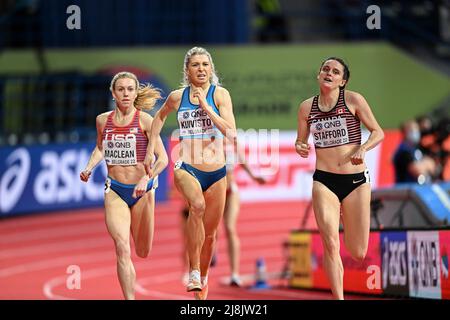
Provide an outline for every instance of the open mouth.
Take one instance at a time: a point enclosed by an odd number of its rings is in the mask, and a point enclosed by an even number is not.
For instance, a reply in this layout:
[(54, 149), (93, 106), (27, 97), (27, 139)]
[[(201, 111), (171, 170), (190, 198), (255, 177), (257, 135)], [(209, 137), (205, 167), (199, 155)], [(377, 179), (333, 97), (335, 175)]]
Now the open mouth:
[(331, 83), (333, 81), (329, 78), (325, 78), (324, 81), (327, 82)]

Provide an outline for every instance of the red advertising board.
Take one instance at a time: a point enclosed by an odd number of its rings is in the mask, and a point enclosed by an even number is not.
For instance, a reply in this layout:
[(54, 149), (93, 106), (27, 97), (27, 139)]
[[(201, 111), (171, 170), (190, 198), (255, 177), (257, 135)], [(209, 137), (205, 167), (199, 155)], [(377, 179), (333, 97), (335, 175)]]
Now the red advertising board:
[(443, 230), (439, 232), (440, 256), (440, 266), (441, 288), (442, 293), (441, 298), (444, 299), (450, 299), (450, 288), (449, 265), (450, 242), (450, 230)]
[[(370, 232), (369, 243), (367, 254), (363, 261), (359, 262), (353, 259), (345, 247), (343, 233), (340, 234), (341, 247), (340, 252), (344, 268), (344, 290), (347, 292), (356, 292), (374, 294), (382, 294), (381, 283), (381, 275), (380, 242), (379, 232)], [(320, 235), (316, 233), (312, 238), (312, 256), (313, 280), (313, 288), (329, 289), (330, 287), (323, 265), (323, 248)]]

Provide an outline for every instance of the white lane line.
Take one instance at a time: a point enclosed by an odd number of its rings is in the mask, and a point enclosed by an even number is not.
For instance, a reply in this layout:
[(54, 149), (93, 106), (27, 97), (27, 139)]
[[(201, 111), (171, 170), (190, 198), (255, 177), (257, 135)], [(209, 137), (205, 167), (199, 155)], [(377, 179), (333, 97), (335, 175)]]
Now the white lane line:
[[(151, 290), (145, 288), (145, 285), (150, 284), (161, 284), (173, 281), (180, 281), (180, 286), (182, 271), (178, 272), (174, 272), (143, 277), (139, 277), (136, 282), (136, 291), (145, 296), (149, 296), (158, 299), (174, 299), (189, 300), (189, 296), (173, 294), (151, 289)], [(58, 276), (46, 281), (43, 286), (43, 294), (49, 299), (74, 299), (69, 297), (54, 293), (55, 288), (65, 284), (68, 276)], [(154, 259), (153, 263), (149, 263), (149, 261), (142, 261), (134, 262), (134, 267), (140, 271), (137, 272), (142, 273), (142, 271), (154, 268), (166, 268), (168, 269), (173, 267), (173, 257), (162, 259)], [(101, 267), (99, 268), (91, 269), (86, 271), (82, 271), (81, 276), (81, 280), (91, 279), (103, 276), (116, 274), (116, 269), (112, 267)], [(228, 265), (223, 264), (223, 265), (213, 267), (210, 271), (218, 277), (222, 277), (228, 270)], [(242, 263), (240, 268), (244, 268), (253, 263)], [(243, 275), (244, 279), (249, 279), (254, 278), (252, 275)], [(266, 255), (267, 260), (271, 258), (271, 255)], [(268, 273), (269, 276), (278, 273)]]

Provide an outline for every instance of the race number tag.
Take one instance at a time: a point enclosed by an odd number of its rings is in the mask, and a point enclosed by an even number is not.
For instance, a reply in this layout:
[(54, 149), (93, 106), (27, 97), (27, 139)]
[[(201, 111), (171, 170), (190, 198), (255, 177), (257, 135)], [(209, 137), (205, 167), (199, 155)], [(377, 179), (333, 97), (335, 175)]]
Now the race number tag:
[(212, 121), (207, 114), (206, 111), (200, 108), (194, 110), (190, 110), (182, 111), (178, 113), (178, 120), (180, 127), (180, 136), (199, 135), (211, 135), (215, 134), (214, 125)]
[(339, 117), (332, 117), (315, 121), (311, 124), (310, 129), (314, 140), (314, 144), (318, 147), (332, 147), (342, 145), (348, 143), (349, 141), (348, 133), (346, 123), (346, 119)]
[(130, 135), (135, 139), (113, 140), (104, 140), (103, 142), (104, 158), (107, 165), (137, 165), (136, 142), (134, 135)]

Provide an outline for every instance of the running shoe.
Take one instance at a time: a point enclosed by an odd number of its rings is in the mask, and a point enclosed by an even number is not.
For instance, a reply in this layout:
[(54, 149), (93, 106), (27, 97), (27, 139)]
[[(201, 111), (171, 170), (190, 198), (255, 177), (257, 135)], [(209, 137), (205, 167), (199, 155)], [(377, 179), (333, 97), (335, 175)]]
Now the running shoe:
[(202, 287), (200, 277), (200, 272), (197, 270), (192, 270), (190, 273), (189, 277), (189, 281), (187, 285), (187, 290), (188, 292), (195, 291), (201, 291), (202, 289)]
[(242, 281), (239, 276), (231, 276), (229, 285), (232, 286), (237, 287), (241, 287), (242, 285)]

